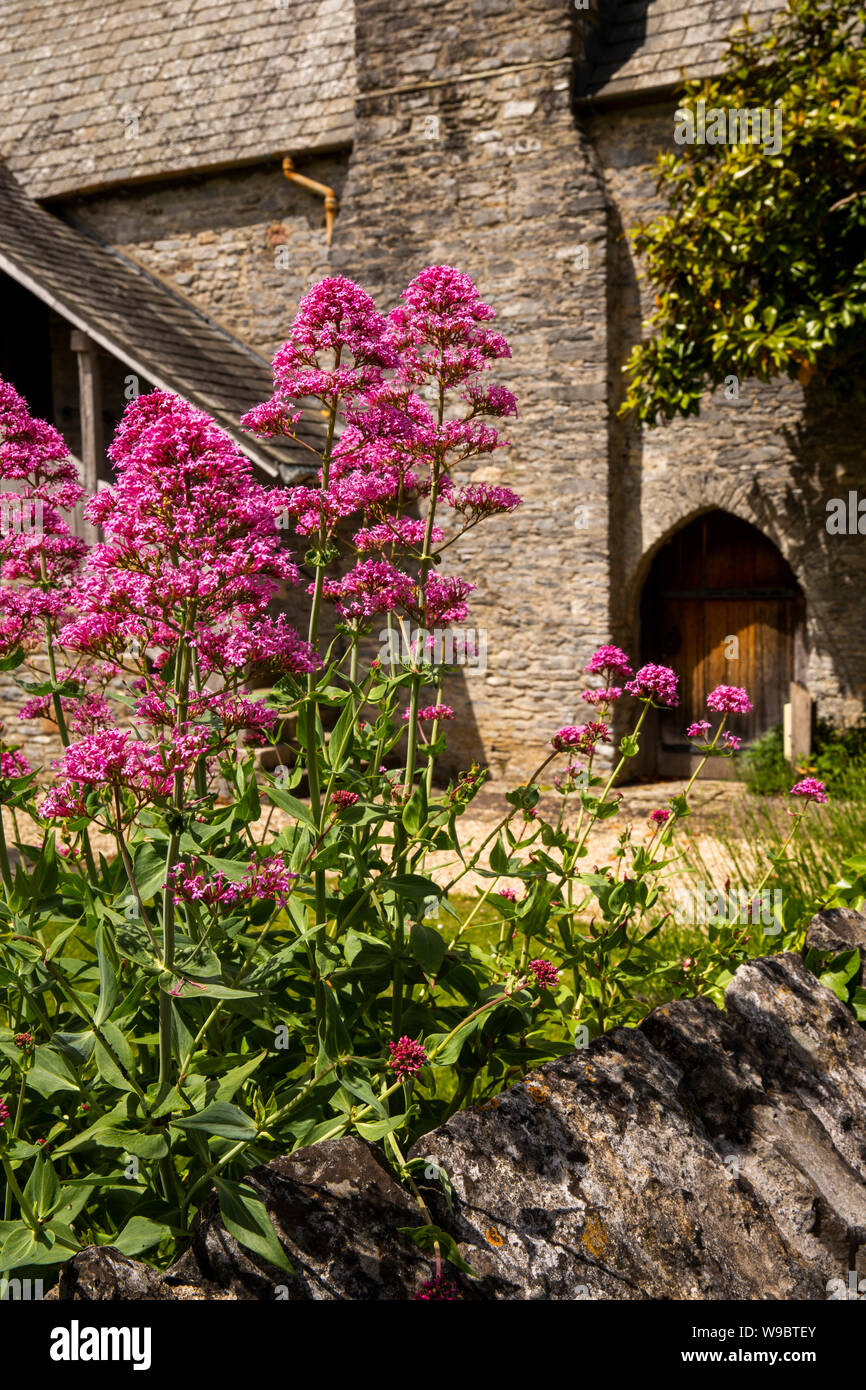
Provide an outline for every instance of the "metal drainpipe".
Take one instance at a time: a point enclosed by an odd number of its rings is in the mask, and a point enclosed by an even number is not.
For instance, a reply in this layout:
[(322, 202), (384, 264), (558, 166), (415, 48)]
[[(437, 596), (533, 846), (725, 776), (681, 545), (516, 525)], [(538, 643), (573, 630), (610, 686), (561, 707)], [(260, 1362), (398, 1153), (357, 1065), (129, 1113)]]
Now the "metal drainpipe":
[(339, 209), (339, 201), (334, 191), (330, 188), (295, 171), (294, 162), (290, 156), (285, 156), (282, 162), (282, 167), (284, 175), (287, 179), (312, 192), (324, 197), (326, 228), (326, 243), (329, 248), (331, 244), (334, 222), (336, 214)]

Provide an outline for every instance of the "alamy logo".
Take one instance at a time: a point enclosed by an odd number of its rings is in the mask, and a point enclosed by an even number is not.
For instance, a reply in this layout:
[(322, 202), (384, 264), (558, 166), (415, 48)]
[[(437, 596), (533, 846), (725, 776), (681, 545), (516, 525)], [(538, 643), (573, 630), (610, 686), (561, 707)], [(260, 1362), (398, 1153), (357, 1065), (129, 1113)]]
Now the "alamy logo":
[(705, 99), (699, 99), (695, 109), (678, 108), (675, 113), (674, 139), (677, 144), (752, 144), (762, 146), (765, 154), (779, 155), (782, 145), (782, 106), (778, 103), (773, 107), (744, 109), (713, 107), (708, 110)]
[(136, 1327), (80, 1327), (78, 1320), (73, 1319), (68, 1327), (55, 1327), (51, 1333), (50, 1359), (57, 1362), (82, 1361), (132, 1361), (134, 1370), (148, 1370), (151, 1365), (151, 1329)]
[(700, 925), (721, 924), (747, 926), (761, 924), (765, 935), (775, 935), (781, 933), (782, 890), (762, 890), (756, 893), (735, 889), (724, 893), (700, 883), (694, 890), (687, 893), (685, 901), (678, 904), (675, 910), (675, 920), (680, 924)]
[(407, 664), (420, 660), (428, 662), (432, 665), (464, 666), (470, 671), (485, 672), (487, 667), (487, 631), (483, 629), (434, 629), (432, 633), (420, 628), (412, 632), (383, 629), (379, 632), (380, 647), (378, 653), (379, 659), (393, 666), (401, 662)]
[(0, 535), (17, 534), (24, 532), (35, 532), (42, 535), (43, 529), (43, 503), (41, 499), (0, 498)]
[(41, 1301), (44, 1296), (44, 1281), (40, 1279), (33, 1280), (29, 1278), (21, 1279), (16, 1277), (11, 1279), (0, 1278), (0, 1301)]
[(850, 490), (847, 499), (834, 498), (827, 501), (826, 506), (827, 514), (826, 529), (829, 534), (866, 535), (866, 498), (860, 499), (856, 490)]

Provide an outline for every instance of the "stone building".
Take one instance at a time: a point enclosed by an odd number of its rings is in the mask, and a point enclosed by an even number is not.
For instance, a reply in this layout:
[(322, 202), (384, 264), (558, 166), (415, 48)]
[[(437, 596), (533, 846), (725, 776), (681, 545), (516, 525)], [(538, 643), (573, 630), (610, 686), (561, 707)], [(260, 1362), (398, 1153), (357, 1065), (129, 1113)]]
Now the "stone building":
[[(862, 536), (827, 532), (827, 502), (866, 487), (861, 421), (796, 384), (741, 384), (737, 398), (706, 398), (700, 417), (645, 431), (619, 417), (622, 364), (640, 335), (648, 298), (624, 230), (654, 209), (653, 158), (672, 143), (680, 77), (713, 73), (744, 0), (374, 0), (85, 0), (59, 8), (43, 0), (6, 0), (0, 46), (0, 295), (0, 370), (63, 430), (91, 488), (110, 476), (101, 450), (130, 390), (156, 383), (210, 409), (269, 477), (300, 478), (303, 451), (257, 445), (236, 428), (240, 411), (268, 393), (268, 360), (284, 338), (301, 293), (325, 273), (343, 273), (363, 283), (384, 310), (425, 264), (450, 262), (473, 276), (514, 350), (500, 375), (521, 400), (510, 452), (483, 475), (514, 487), (525, 500), (513, 517), (479, 527), (450, 552), (450, 568), (478, 582), (470, 623), (486, 634), (486, 665), (454, 675), (447, 696), (460, 710), (449, 741), (457, 764), (477, 756), (510, 781), (531, 770), (553, 728), (581, 719), (581, 669), (595, 645), (612, 638), (640, 659), (668, 660), (683, 676), (684, 708), (664, 723), (639, 771), (678, 775), (691, 765), (682, 732), (713, 683), (747, 685), (757, 707), (744, 732), (752, 736), (779, 722), (792, 694), (838, 724), (858, 718), (866, 690), (865, 550)], [(766, 18), (779, 0), (751, 0), (751, 17)]]

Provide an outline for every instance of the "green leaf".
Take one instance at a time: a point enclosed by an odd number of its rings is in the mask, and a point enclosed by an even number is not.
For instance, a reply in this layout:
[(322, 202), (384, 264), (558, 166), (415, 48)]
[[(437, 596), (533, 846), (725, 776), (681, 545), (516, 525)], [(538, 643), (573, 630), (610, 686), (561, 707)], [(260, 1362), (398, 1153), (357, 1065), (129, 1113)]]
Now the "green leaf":
[(446, 944), (440, 932), (418, 920), (412, 924), (410, 932), (410, 950), (412, 955), (427, 975), (436, 975), (445, 956)]
[(168, 1144), (164, 1135), (160, 1133), (150, 1134), (122, 1127), (109, 1125), (97, 1129), (93, 1135), (93, 1142), (98, 1146), (119, 1149), (145, 1160), (154, 1160), (164, 1157), (168, 1152)]
[(25, 655), (23, 648), (17, 646), (13, 651), (6, 656), (0, 659), (0, 671), (6, 671), (14, 669), (22, 663)]
[(243, 1247), (259, 1255), (275, 1266), (290, 1273), (294, 1273), (294, 1269), (280, 1244), (264, 1203), (248, 1186), (216, 1177), (215, 1182), (223, 1222), (227, 1230)]
[(267, 1050), (252, 1057), (249, 1061), (237, 1066), (225, 1074), (220, 1080), (216, 1093), (216, 1101), (231, 1101), (237, 1091), (249, 1077), (253, 1075), (267, 1056)]
[(350, 746), (357, 719), (357, 713), (354, 702), (350, 697), (345, 705), (329, 737), (324, 750), (326, 759), (335, 773), (339, 773), (348, 762), (347, 751)]
[(277, 806), (314, 831), (317, 831), (317, 827), (309, 807), (286, 791), (277, 786), (267, 786), (266, 795)]
[(56, 1209), (59, 1200), (60, 1186), (54, 1167), (44, 1151), (40, 1151), (24, 1190), (24, 1195), (36, 1216), (42, 1220), (47, 1219)]
[(118, 1235), (110, 1243), (128, 1257), (134, 1257), (160, 1244), (164, 1239), (173, 1235), (171, 1228), (167, 1225), (156, 1222), (144, 1216), (133, 1216)]
[(251, 1141), (256, 1138), (257, 1128), (253, 1121), (233, 1104), (219, 1100), (197, 1114), (172, 1120), (172, 1125), (183, 1130), (196, 1131), (237, 1141)]
[(94, 1017), (94, 1022), (98, 1028), (111, 1016), (119, 995), (119, 986), (114, 963), (114, 951), (107, 924), (102, 921), (96, 929), (95, 940), (99, 970), (99, 1001)]
[(410, 835), (416, 836), (427, 821), (427, 807), (426, 784), (422, 779), (415, 788), (409, 800), (403, 808), (401, 819), (403, 826)]
[(152, 900), (163, 887), (166, 861), (165, 851), (160, 851), (154, 843), (148, 841), (138, 846), (134, 858), (134, 875), (142, 901), (146, 903)]
[(355, 1129), (361, 1137), (370, 1142), (375, 1142), (380, 1140), (388, 1134), (399, 1130), (406, 1122), (406, 1115), (402, 1114), (397, 1116), (369, 1122), (355, 1121)]
[(474, 1278), (479, 1277), (469, 1264), (462, 1257), (455, 1241), (451, 1235), (435, 1225), (427, 1225), (416, 1228), (408, 1227), (398, 1228), (399, 1234), (406, 1235), (421, 1249), (428, 1252), (434, 1252), (437, 1242), (445, 1258), (458, 1269)]
[(56, 1244), (52, 1233), (42, 1230), (43, 1240), (37, 1241), (30, 1230), (24, 1227), (20, 1227), (8, 1236), (0, 1253), (0, 1272), (7, 1273), (15, 1269), (33, 1265), (54, 1264), (66, 1261), (72, 1252)]
[(133, 1090), (131, 1084), (124, 1076), (117, 1064), (116, 1055), (130, 1077), (135, 1069), (133, 1054), (124, 1036), (112, 1022), (106, 1021), (101, 1027), (100, 1031), (113, 1051), (114, 1057), (98, 1036), (95, 1040), (94, 1055), (97, 1069), (103, 1080), (116, 1089), (125, 1090)]

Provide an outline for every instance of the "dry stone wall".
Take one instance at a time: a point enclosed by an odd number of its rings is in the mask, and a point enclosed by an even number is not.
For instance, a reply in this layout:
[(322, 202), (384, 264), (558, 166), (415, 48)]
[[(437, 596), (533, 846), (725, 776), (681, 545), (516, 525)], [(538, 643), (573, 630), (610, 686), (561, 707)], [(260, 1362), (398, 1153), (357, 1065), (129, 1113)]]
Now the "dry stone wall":
[[(411, 1156), (427, 1158), (426, 1175), (445, 1169), (454, 1195), (449, 1204), (435, 1180), (420, 1187), (435, 1221), (451, 1235), (478, 1277), (457, 1276), (462, 1298), (473, 1300), (822, 1300), (841, 1297), (866, 1278), (866, 1033), (846, 1007), (792, 954), (743, 964), (728, 987), (724, 1013), (705, 999), (677, 1001), (652, 1012), (637, 1029), (612, 1031), (570, 1056), (546, 1065), (481, 1109), (464, 1110), (416, 1144)], [(57, 1292), (62, 1299), (394, 1300), (412, 1298), (432, 1272), (430, 1261), (400, 1231), (424, 1223), (410, 1192), (401, 1185), (380, 1151), (352, 1137), (310, 1147), (252, 1171), (248, 1180), (263, 1199), (296, 1274), (288, 1276), (241, 1248), (223, 1226), (213, 1198), (196, 1219), (189, 1248), (164, 1275), (104, 1247), (83, 1251), (64, 1268)], [(866, 947), (866, 917), (841, 929)]]

